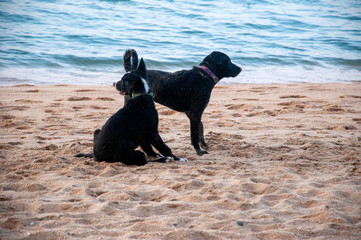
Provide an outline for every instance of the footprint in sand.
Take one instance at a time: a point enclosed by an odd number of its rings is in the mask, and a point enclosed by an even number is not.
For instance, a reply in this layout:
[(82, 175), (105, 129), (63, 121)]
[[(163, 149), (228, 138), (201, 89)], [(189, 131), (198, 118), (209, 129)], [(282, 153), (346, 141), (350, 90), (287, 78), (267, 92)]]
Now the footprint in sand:
[(313, 214), (310, 214), (303, 216), (303, 218), (315, 223), (324, 223), (325, 219), (327, 219), (327, 221), (332, 223), (335, 224), (345, 224), (345, 221), (341, 218), (340, 218), (335, 214), (329, 213), (331, 212), (326, 212), (322, 210), (320, 210)]
[(290, 106), (295, 104), (295, 102), (293, 101), (289, 101), (291, 102), (285, 102), (279, 103), (276, 105), (285, 106)]
[(290, 111), (295, 111), (301, 113), (303, 113), (305, 108), (309, 108), (309, 106), (299, 102), (295, 101), (291, 101), (287, 102), (282, 102), (276, 105), (283, 106), (282, 110), (285, 110), (281, 112)]
[(54, 138), (49, 137), (37, 136), (36, 135), (36, 139), (44, 141), (45, 140), (51, 140)]
[(15, 146), (23, 144), (23, 142), (16, 141), (18, 142), (9, 142), (6, 144), (12, 145), (10, 146)]
[(252, 112), (252, 113), (245, 115), (248, 117), (252, 117), (261, 115), (261, 112)]
[(281, 99), (290, 98), (306, 98), (306, 96), (298, 95), (282, 95), (284, 96), (280, 96)]
[(257, 204), (262, 204), (268, 207), (272, 207), (277, 205), (284, 201), (286, 201), (291, 202), (295, 197), (295, 195), (293, 194), (287, 193), (283, 193), (281, 194), (268, 194), (262, 195), (258, 201), (257, 200)]
[(250, 117), (252, 117), (261, 115), (276, 116), (277, 116), (277, 115), (276, 111), (264, 110), (266, 111), (253, 111), (245, 116)]
[(110, 109), (107, 107), (105, 107), (93, 105), (91, 106), (90, 107), (90, 108), (98, 110), (106, 109)]
[(90, 188), (86, 189), (86, 194), (92, 197), (95, 197), (96, 198), (100, 196), (105, 193), (106, 193), (108, 192), (100, 189), (88, 189)]
[(235, 113), (231, 115), (236, 118), (242, 117), (242, 114), (238, 113)]
[(94, 131), (92, 130), (84, 130), (86, 129), (82, 130), (72, 131), (71, 134), (72, 135), (87, 134), (92, 135)]
[(243, 100), (250, 101), (258, 101), (261, 99), (251, 98), (246, 98)]
[(32, 127), (25, 125), (20, 126), (16, 127), (16, 129), (21, 130), (27, 130), (32, 129)]
[(16, 124), (14, 120), (15, 116), (11, 115), (4, 115), (0, 116), (2, 123), (1, 122), (1, 127), (6, 128), (10, 128), (15, 126)]
[(29, 106), (14, 106), (10, 108), (12, 109), (10, 110), (16, 111), (14, 110), (20, 111), (24, 111), (30, 108)]
[(344, 112), (344, 111), (340, 106), (332, 104), (329, 104), (323, 107), (323, 109), (324, 111), (329, 112)]
[(252, 92), (259, 93), (264, 93), (265, 92), (265, 88), (261, 87), (256, 87), (254, 88), (250, 88), (252, 89), (248, 91)]
[(45, 109), (44, 112), (47, 113), (55, 113), (55, 111), (51, 109)]
[(39, 89), (35, 89), (33, 90), (28, 90), (24, 92), (26, 92), (33, 93), (37, 93), (41, 91)]
[(269, 185), (271, 184), (259, 183), (245, 183), (241, 185), (243, 186), (242, 187), (245, 192), (248, 192), (256, 195), (267, 194), (273, 193), (273, 192), (277, 190), (277, 187), (273, 186)]
[(107, 97), (99, 97), (94, 100), (107, 101), (115, 101), (115, 99)]
[(361, 96), (355, 95), (342, 95), (344, 96), (340, 96), (340, 98), (356, 98), (361, 99)]
[(250, 182), (251, 181), (254, 183), (258, 183), (271, 184), (271, 181), (269, 179), (263, 178), (250, 178)]
[[(259, 108), (252, 105), (244, 104), (226, 104), (228, 105), (224, 105), (228, 108), (226, 109), (233, 110), (243, 110), (248, 111), (253, 110), (257, 108)], [(263, 107), (258, 107), (261, 108)]]
[(70, 97), (69, 96), (68, 101), (88, 101), (93, 100), (91, 98), (87, 97)]
[(85, 108), (85, 106), (73, 106), (72, 109), (76, 110), (80, 110)]
[(357, 124), (361, 124), (361, 118), (353, 118), (352, 120), (356, 122)]
[(48, 106), (52, 107), (58, 107), (62, 105), (61, 103), (53, 103)]
[(80, 90), (75, 90), (75, 92), (93, 92), (97, 90), (92, 89), (78, 89)]
[(17, 99), (19, 100), (15, 100), (15, 102), (28, 103), (42, 103), (42, 101), (37, 101), (26, 99)]
[(55, 144), (51, 144), (46, 146), (40, 149), (43, 149), (41, 150), (53, 151), (58, 149), (58, 145), (57, 147)]

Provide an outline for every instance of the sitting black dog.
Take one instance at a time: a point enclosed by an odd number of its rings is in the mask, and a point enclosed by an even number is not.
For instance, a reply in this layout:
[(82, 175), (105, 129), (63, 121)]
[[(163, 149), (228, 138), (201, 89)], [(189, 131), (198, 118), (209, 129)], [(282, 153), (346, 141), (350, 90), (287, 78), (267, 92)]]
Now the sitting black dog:
[[(118, 162), (122, 162), (128, 165), (143, 165), (148, 162), (143, 152), (134, 150), (140, 145), (147, 155), (160, 158), (155, 161), (162, 162), (166, 162), (170, 157), (179, 161), (188, 161), (185, 159), (181, 159), (173, 155), (170, 149), (162, 140), (158, 133), (158, 114), (155, 107), (153, 99), (153, 94), (146, 79), (146, 67), (142, 58), (138, 68), (124, 75), (122, 79), (116, 83), (117, 90), (122, 94), (132, 97), (125, 105), (125, 106), (112, 116), (104, 125), (101, 130), (97, 129), (94, 133), (93, 148), (93, 154), (79, 154), (75, 157), (94, 157), (95, 161)], [(162, 155), (155, 153), (152, 147), (153, 145)]]
[[(155, 70), (147, 70), (147, 79), (154, 93), (154, 100), (159, 103), (179, 112), (185, 112), (190, 120), (191, 130), (191, 142), (198, 155), (202, 155), (208, 153), (200, 148), (199, 141), (205, 149), (209, 148), (204, 139), (203, 126), (201, 119), (203, 112), (207, 106), (214, 86), (224, 77), (235, 77), (240, 73), (242, 69), (231, 62), (230, 58), (222, 52), (215, 51), (204, 58), (199, 67), (194, 67), (190, 70), (183, 70), (172, 73)], [(136, 50), (130, 49), (125, 52), (124, 59), (124, 67), (127, 72), (137, 68), (138, 58)]]

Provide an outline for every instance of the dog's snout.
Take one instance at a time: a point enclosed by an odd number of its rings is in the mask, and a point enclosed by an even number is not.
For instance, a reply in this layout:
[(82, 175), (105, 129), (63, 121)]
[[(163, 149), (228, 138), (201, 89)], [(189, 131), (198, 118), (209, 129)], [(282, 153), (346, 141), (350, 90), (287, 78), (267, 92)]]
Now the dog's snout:
[(234, 64), (233, 63), (230, 67), (229, 72), (231, 77), (236, 77), (242, 70), (242, 68)]
[(125, 92), (124, 82), (121, 80), (117, 82), (114, 82), (113, 84), (117, 90), (118, 90), (121, 95), (124, 95), (126, 91)]
[(115, 82), (114, 81), (113, 86), (115, 86), (115, 88), (119, 91), (123, 91), (122, 86), (122, 85), (121, 81), (117, 81), (119, 82)]

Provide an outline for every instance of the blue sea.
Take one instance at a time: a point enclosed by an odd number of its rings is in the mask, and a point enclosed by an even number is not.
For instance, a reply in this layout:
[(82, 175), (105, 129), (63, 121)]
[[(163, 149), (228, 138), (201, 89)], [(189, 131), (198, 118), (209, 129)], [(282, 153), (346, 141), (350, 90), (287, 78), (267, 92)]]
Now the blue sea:
[(361, 0), (188, 0), (39, 0), (0, 0), (0, 85), (31, 84), (56, 84), (109, 85), (121, 78), (124, 72), (122, 55), (127, 48), (135, 48), (140, 57), (144, 57), (147, 68), (169, 71), (188, 69), (199, 64), (204, 57), (215, 50), (222, 51), (230, 56), (234, 63), (242, 67), (243, 71), (238, 77), (223, 79), (219, 84), (238, 83), (298, 83), (361, 82)]

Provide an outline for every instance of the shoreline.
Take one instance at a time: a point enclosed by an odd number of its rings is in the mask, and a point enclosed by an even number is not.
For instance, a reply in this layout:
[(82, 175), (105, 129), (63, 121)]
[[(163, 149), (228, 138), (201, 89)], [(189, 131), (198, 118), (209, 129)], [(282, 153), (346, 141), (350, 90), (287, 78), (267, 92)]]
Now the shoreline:
[(141, 167), (127, 166), (120, 163), (107, 163), (73, 157), (77, 152), (91, 152), (93, 131), (103, 125), (107, 119), (123, 105), (123, 98), (112, 86), (50, 85), (32, 85), (0, 86), (1, 131), (0, 154), (1, 171), (0, 178), (0, 239), (7, 239), (85, 239), (127, 239), (131, 238), (154, 239), (324, 239), (334, 238), (358, 239), (361, 234), (361, 155), (361, 83), (238, 84), (218, 84), (214, 89), (208, 106), (202, 116), (206, 140), (210, 146), (209, 155), (197, 156), (190, 143), (189, 122), (185, 115), (156, 104), (159, 116), (159, 132), (162, 138), (177, 156), (188, 158), (188, 163), (173, 162), (165, 164), (151, 163)]
[[(322, 82), (287, 82), (289, 83), (284, 82), (276, 83), (278, 82), (264, 83), (258, 83), (236, 82), (221, 82), (223, 81), (218, 82), (215, 86), (216, 87), (234, 85), (315, 85), (322, 84), (320, 85), (335, 84), (361, 84), (361, 80), (349, 80), (348, 81), (344, 81)], [(55, 84), (42, 84), (22, 83), (18, 83), (20, 84), (4, 85), (0, 85), (0, 89), (2, 87), (26, 87), (24, 86), (33, 87), (42, 87), (61, 86), (85, 87), (103, 87), (112, 86), (112, 83), (106, 84), (69, 84), (65, 83)]]

